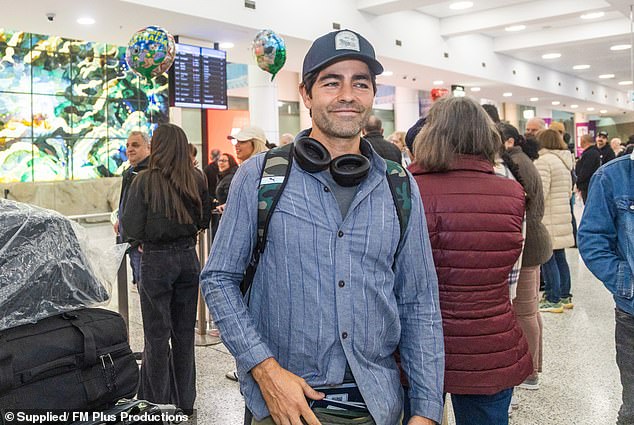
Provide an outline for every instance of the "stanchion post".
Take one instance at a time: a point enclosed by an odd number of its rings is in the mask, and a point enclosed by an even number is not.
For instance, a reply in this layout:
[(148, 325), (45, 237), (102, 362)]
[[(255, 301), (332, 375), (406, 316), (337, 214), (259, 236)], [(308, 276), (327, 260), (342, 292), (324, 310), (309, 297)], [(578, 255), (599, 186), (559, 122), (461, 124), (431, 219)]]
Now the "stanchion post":
[(126, 323), (126, 327), (129, 335), (129, 314), (128, 295), (127, 266), (126, 255), (124, 255), (119, 268), (117, 276), (118, 307), (119, 315), (120, 313)]

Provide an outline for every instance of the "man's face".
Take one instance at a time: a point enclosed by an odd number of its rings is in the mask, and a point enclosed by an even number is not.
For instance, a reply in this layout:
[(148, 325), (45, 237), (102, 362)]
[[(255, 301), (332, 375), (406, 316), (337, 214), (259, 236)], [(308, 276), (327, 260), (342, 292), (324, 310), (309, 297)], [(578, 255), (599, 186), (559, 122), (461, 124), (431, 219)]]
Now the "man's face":
[(607, 136), (601, 135), (597, 135), (596, 140), (597, 147), (601, 149), (602, 148), (607, 144)]
[(303, 86), (301, 92), (305, 106), (312, 111), (313, 126), (318, 128), (324, 135), (334, 138), (350, 139), (359, 135), (372, 111), (374, 94), (371, 76), (368, 66), (364, 62), (357, 60), (342, 60), (331, 65), (320, 71), (318, 75), (310, 97)]
[(254, 145), (251, 140), (243, 141), (238, 141), (237, 139), (235, 140), (236, 144), (234, 146), (236, 154), (237, 159), (242, 162), (250, 158), (253, 153), (254, 149)]
[(132, 135), (127, 139), (126, 146), (126, 150), (129, 161), (132, 166), (136, 166), (140, 162), (150, 155), (150, 148), (149, 144), (145, 142), (142, 136), (138, 135)]
[(525, 135), (528, 136), (534, 136), (541, 130), (540, 126), (538, 122), (533, 120), (529, 120), (526, 125), (525, 131)]

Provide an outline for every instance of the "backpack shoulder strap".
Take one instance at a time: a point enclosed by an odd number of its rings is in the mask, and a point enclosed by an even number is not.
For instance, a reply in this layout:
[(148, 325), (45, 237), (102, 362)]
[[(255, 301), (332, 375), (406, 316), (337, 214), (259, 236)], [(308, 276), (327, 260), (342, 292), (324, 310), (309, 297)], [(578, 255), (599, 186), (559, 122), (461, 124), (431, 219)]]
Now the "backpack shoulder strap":
[(385, 160), (387, 165), (386, 175), (387, 179), (396, 209), (400, 226), (400, 237), (397, 254), (400, 250), (406, 230), (409, 222), (412, 204), (411, 197), (411, 184), (408, 176), (401, 164), (390, 160)]
[(284, 190), (291, 169), (293, 144), (292, 143), (287, 145), (269, 150), (266, 154), (260, 178), (260, 184), (258, 190), (258, 238), (257, 247), (260, 253), (264, 252), (268, 230), (268, 226), (273, 212)]
[(260, 183), (258, 189), (258, 207), (257, 230), (257, 240), (249, 263), (245, 271), (240, 287), (243, 294), (247, 294), (251, 286), (260, 259), (260, 255), (264, 252), (270, 219), (275, 208), (282, 194), (291, 170), (292, 158), (293, 144), (289, 144), (282, 147), (275, 148), (267, 151), (260, 176)]

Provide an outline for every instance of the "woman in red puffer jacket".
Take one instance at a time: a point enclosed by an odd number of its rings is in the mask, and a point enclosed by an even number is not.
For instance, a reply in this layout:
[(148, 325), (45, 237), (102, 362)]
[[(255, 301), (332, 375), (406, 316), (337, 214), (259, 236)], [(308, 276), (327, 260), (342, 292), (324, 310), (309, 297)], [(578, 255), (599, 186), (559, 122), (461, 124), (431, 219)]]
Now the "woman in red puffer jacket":
[(440, 303), (443, 321), (446, 359), (444, 390), (451, 394), (457, 425), (508, 424), (508, 411), (513, 389), (532, 373), (532, 363), (525, 338), (513, 312), (509, 296), (508, 276), (522, 249), (522, 225), (525, 209), (525, 195), (520, 183), (494, 175), (494, 159), (501, 146), (499, 133), (482, 107), (469, 98), (451, 97), (436, 102), (414, 144), (415, 163), (409, 167), (419, 187), (424, 206), (434, 260), (438, 275)]

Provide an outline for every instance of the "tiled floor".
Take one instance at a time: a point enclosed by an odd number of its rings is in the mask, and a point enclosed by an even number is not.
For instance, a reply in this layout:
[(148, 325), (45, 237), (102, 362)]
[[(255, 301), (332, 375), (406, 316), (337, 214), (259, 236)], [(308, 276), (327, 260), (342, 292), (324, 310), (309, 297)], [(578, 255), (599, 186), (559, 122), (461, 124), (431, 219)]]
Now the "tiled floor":
[[(580, 258), (576, 249), (567, 249), (567, 257), (571, 268), (575, 308), (562, 314), (544, 313), (544, 370), (540, 377), (541, 388), (537, 391), (515, 390), (521, 404), (513, 414), (510, 424), (519, 425), (561, 424), (592, 425), (614, 424), (620, 403), (621, 389), (615, 360), (614, 339), (614, 306), (610, 295), (586, 268)], [(241, 425), (244, 405), (238, 389), (238, 384), (225, 378), (225, 373), (233, 368), (233, 360), (223, 345), (196, 347), (197, 385), (198, 395), (196, 405), (198, 412), (199, 424), (220, 425)], [(142, 350), (142, 330), (138, 296), (136, 292), (129, 291), (130, 311), (130, 330), (133, 349)], [(89, 226), (89, 233), (102, 244), (114, 243), (110, 225)], [(117, 309), (115, 296), (108, 308)]]

